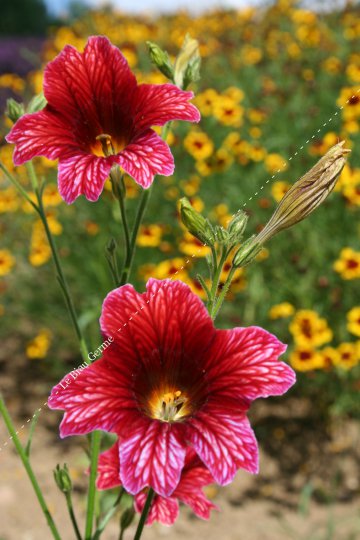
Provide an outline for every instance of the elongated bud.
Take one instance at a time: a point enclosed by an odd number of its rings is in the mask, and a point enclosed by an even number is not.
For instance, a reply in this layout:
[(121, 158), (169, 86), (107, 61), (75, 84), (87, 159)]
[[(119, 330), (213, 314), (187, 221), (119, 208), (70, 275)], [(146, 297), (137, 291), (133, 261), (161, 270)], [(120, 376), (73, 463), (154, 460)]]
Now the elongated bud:
[(37, 112), (41, 110), (46, 106), (47, 102), (47, 101), (43, 93), (41, 92), (33, 97), (30, 101), (27, 108), (27, 112), (32, 113)]
[(343, 148), (344, 140), (333, 147), (301, 178), (291, 187), (280, 202), (271, 218), (257, 237), (256, 241), (262, 244), (279, 232), (290, 227), (300, 221), (304, 219), (318, 207), (323, 202), (333, 189), (346, 161), (346, 156), (351, 150)]
[(216, 226), (214, 230), (216, 240), (221, 244), (226, 245), (228, 245), (227, 244), (229, 240), (229, 235), (227, 230), (220, 226)]
[(121, 516), (120, 520), (120, 524), (121, 530), (122, 531), (126, 530), (131, 524), (133, 520), (135, 515), (135, 511), (133, 507), (132, 507), (125, 509)]
[[(175, 84), (181, 88), (185, 88), (190, 82), (199, 78), (199, 70), (200, 62), (199, 45), (198, 41), (192, 38), (188, 35), (186, 35), (181, 49), (175, 63), (175, 67), (174, 80)], [(185, 87), (185, 82), (187, 83)]]
[(65, 463), (62, 469), (59, 464), (58, 464), (54, 470), (53, 472), (55, 481), (60, 490), (64, 493), (70, 493), (72, 489), (72, 484), (67, 465)]
[(209, 221), (193, 208), (187, 198), (183, 197), (180, 201), (180, 209), (181, 219), (186, 228), (192, 235), (198, 239), (203, 243), (210, 246), (214, 245), (215, 240), (214, 236), (214, 232), (212, 227)]
[(21, 103), (19, 103), (12, 98), (9, 98), (6, 103), (7, 103), (6, 110), (6, 116), (14, 123), (22, 116), (26, 113), (25, 112), (24, 105)]
[(257, 241), (257, 237), (253, 236), (244, 242), (243, 244), (237, 252), (233, 260), (233, 266), (237, 268), (246, 266), (252, 262), (262, 249), (262, 245)]
[(117, 247), (117, 245), (115, 239), (112, 237), (108, 242), (106, 246), (106, 252), (110, 254), (111, 256), (114, 253)]
[(248, 218), (247, 214), (241, 210), (236, 213), (236, 214), (230, 222), (228, 227), (228, 231), (231, 241), (235, 243), (240, 242), (244, 232), (247, 224)]
[(151, 61), (167, 78), (173, 81), (174, 77), (174, 68), (170, 60), (169, 56), (167, 52), (162, 50), (157, 44), (149, 41), (146, 42), (149, 48), (149, 53)]

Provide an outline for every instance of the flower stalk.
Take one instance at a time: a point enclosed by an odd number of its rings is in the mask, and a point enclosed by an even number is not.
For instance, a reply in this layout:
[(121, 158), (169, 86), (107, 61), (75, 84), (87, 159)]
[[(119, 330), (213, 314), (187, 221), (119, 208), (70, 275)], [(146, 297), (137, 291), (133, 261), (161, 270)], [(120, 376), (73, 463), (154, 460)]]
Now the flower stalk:
[(140, 540), (146, 520), (150, 510), (153, 499), (155, 494), (154, 490), (150, 487), (148, 493), (143, 510), (142, 511), (136, 532), (134, 538), (134, 540)]

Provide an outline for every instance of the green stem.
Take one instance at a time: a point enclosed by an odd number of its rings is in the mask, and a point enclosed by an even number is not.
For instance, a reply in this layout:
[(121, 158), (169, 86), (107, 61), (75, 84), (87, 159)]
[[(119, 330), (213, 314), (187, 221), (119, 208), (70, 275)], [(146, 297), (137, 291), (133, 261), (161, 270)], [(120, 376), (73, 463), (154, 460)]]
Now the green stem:
[(126, 253), (125, 261), (120, 280), (119, 287), (127, 283), (130, 275), (133, 262), (136, 250), (136, 243), (138, 232), (144, 216), (148, 203), (152, 190), (152, 185), (151, 187), (145, 190), (145, 188), (142, 192), (139, 204), (137, 211), (133, 228), (129, 245), (129, 248)]
[(121, 488), (117, 498), (109, 510), (105, 515), (101, 521), (92, 539), (93, 540), (98, 540), (100, 537), (107, 524), (111, 518), (114, 514), (117, 508), (120, 503), (123, 496), (125, 492), (124, 488)]
[(0, 395), (0, 411), (10, 435), (14, 443), (16, 449), (21, 459), (27, 473), (36, 495), (49, 527), (55, 540), (61, 540), (61, 538), (54, 521), (43, 496), (41, 489), (38, 483), (32, 468), (28, 457), (16, 433), (16, 429), (13, 424), (5, 403), (1, 394)]
[(91, 540), (94, 517), (95, 504), (96, 498), (96, 477), (97, 473), (98, 457), (100, 449), (101, 439), (101, 431), (95, 431), (91, 433), (90, 466), (90, 473), (88, 493), (87, 506), (86, 520), (85, 533), (85, 540)]
[(233, 267), (232, 267), (229, 273), (225, 283), (219, 296), (212, 308), (212, 310), (210, 313), (212, 319), (215, 320), (216, 317), (225, 299), (227, 293), (231, 284), (233, 276), (237, 268)]
[(4, 173), (5, 175), (11, 182), (25, 199), (32, 205), (35, 210), (37, 210), (37, 206), (35, 204), (31, 199), (26, 191), (22, 186), (18, 180), (12, 175), (4, 165), (0, 162), (0, 168)]
[(141, 514), (137, 529), (134, 538), (134, 540), (139, 540), (141, 536), (146, 520), (150, 510), (151, 506), (155, 493), (153, 489), (149, 487), (149, 490), (142, 513)]
[(223, 248), (219, 263), (216, 262), (216, 258), (214, 261), (214, 266), (216, 269), (214, 273), (213, 281), (210, 293), (211, 297), (208, 303), (208, 310), (211, 315), (216, 299), (221, 273), (228, 254), (228, 251), (224, 248)]
[(82, 540), (81, 534), (79, 529), (74, 511), (72, 501), (71, 493), (70, 492), (65, 494), (67, 506), (71, 521), (72, 522), (75, 533), (77, 540)]

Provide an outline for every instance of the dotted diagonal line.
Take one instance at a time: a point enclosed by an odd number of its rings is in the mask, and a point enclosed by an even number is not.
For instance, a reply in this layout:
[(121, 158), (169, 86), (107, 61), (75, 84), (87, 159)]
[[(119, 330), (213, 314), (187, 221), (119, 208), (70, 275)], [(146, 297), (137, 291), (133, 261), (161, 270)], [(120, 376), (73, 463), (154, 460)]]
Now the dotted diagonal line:
[[(326, 127), (344, 108), (360, 91), (359, 87), (355, 94), (354, 94), (348, 98), (344, 105), (338, 107), (338, 110), (335, 111), (333, 115), (329, 117), (327, 121), (322, 124), (321, 128), (317, 129), (311, 137), (305, 141), (305, 143), (295, 152), (288, 159), (289, 162), (299, 154), (322, 130), (322, 128)], [(164, 284), (154, 293), (151, 296), (145, 303), (149, 304), (159, 291), (167, 285), (174, 279), (177, 274), (183, 270), (205, 245), (204, 243), (200, 248), (197, 249), (173, 275), (168, 278), (168, 281), (164, 281)], [(275, 176), (285, 169), (286, 164), (284, 163), (275, 173), (264, 182), (261, 186), (241, 207), (241, 208), (234, 213), (229, 220), (233, 218), (255, 197), (275, 178)], [(43, 407), (38, 408), (32, 416), (16, 431), (16, 435), (33, 419), (37, 412), (41, 412), (42, 409), (48, 406), (47, 401), (41, 406)], [(145, 305), (144, 304), (130, 316), (127, 322), (122, 325), (116, 332), (119, 332), (128, 325), (128, 323), (144, 309)], [(6, 447), (13, 437), (12, 436), (7, 439), (7, 441), (0, 446), (0, 452)], [(61, 391), (57, 391), (55, 395), (56, 395)]]

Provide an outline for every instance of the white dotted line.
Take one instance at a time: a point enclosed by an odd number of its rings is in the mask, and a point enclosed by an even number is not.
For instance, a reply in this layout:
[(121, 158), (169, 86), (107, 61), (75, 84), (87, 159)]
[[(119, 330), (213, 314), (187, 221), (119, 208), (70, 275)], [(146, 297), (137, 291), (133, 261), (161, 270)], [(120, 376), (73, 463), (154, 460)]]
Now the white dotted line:
[[(344, 109), (345, 105), (349, 103), (360, 91), (359, 87), (355, 94), (354, 94), (348, 98), (344, 105), (338, 107), (338, 109), (327, 121), (322, 124), (322, 128), (317, 129), (317, 130), (293, 155), (288, 158), (289, 162), (303, 150), (305, 146), (315, 139), (316, 135), (321, 132), (323, 127), (326, 127), (338, 113)], [(169, 281), (164, 281), (164, 284), (154, 293), (151, 296), (145, 303), (149, 304), (159, 291), (168, 284), (170, 280), (174, 279), (177, 274), (183, 270), (198, 253), (207, 244), (203, 244), (197, 251), (188, 258), (184, 263), (169, 279)], [(276, 175), (285, 169), (286, 163), (284, 163), (271, 177), (266, 180), (262, 186), (240, 207), (243, 208), (258, 195), (260, 191), (274, 179)], [(48, 402), (45, 402), (42, 407), (38, 408), (31, 418), (29, 418), (16, 432), (16, 436), (34, 417), (34, 416), (44, 408), (48, 406)], [(132, 320), (134, 316), (138, 315), (140, 311), (144, 309), (145, 305), (143, 305), (136, 311), (132, 315), (124, 325), (117, 330), (118, 333), (129, 324), (127, 323)], [(7, 446), (9, 441), (14, 437), (10, 437), (0, 448), (0, 452)], [(241, 209), (233, 214), (229, 220), (234, 218), (239, 213)], [(58, 390), (55, 395), (59, 394)]]

